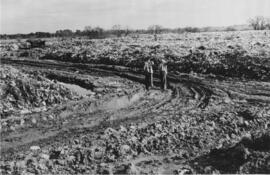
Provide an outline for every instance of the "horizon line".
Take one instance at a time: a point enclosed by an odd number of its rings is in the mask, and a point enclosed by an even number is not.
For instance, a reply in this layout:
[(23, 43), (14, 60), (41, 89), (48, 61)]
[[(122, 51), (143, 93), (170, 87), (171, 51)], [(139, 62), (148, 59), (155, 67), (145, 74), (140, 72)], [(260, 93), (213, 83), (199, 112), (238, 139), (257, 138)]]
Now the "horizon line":
[[(114, 24), (116, 25), (120, 25), (121, 27), (126, 26), (124, 27), (128, 27), (128, 29), (133, 31), (136, 30), (147, 30), (148, 28), (149, 27), (153, 25), (158, 25), (162, 27), (164, 29), (169, 29), (173, 30), (178, 29), (183, 29), (188, 27), (201, 29), (206, 28), (214, 28), (212, 29), (219, 28), (223, 28), (234, 27), (241, 26), (250, 27), (250, 25), (248, 24), (238, 24), (223, 26), (225, 25), (219, 26), (201, 26), (203, 27), (193, 26), (177, 27), (171, 28), (173, 27), (168, 27), (157, 24), (154, 24), (150, 25), (146, 28), (133, 28), (126, 25)], [(84, 31), (84, 28), (84, 27), (91, 26), (93, 28), (99, 27), (106, 31), (108, 31), (112, 30), (112, 26), (111, 28), (109, 28), (98, 26), (86, 25), (86, 26), (83, 27), (83, 29), (74, 29), (64, 28), (58, 29), (53, 32), (45, 31), (38, 31), (40, 30), (30, 32), (20, 33), (0, 33), (0, 35), (10, 35), (29, 34), (38, 32), (47, 33), (55, 33), (60, 30), (71, 30), (72, 32), (76, 32), (76, 30)], [(126, 28), (121, 28), (121, 30), (126, 30)]]

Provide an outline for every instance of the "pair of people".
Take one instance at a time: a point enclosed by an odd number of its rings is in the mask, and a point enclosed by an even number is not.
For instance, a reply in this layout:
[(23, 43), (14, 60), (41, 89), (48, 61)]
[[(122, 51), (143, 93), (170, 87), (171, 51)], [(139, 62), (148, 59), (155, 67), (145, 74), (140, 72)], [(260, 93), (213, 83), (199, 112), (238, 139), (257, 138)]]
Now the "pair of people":
[[(145, 62), (144, 66), (145, 76), (145, 85), (147, 90), (149, 90), (149, 87), (153, 87), (153, 68), (154, 62), (150, 59), (149, 59)], [(168, 74), (167, 67), (167, 63), (166, 61), (162, 59), (159, 65), (160, 78), (161, 84), (161, 88), (162, 90), (166, 90), (167, 88), (167, 72)]]

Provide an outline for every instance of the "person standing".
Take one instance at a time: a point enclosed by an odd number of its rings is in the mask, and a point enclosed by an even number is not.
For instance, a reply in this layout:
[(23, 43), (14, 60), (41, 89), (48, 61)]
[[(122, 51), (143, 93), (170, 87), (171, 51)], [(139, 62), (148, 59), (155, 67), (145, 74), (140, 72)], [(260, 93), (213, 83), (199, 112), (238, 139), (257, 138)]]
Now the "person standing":
[(160, 74), (161, 88), (162, 90), (166, 90), (167, 88), (167, 72), (168, 74), (167, 67), (167, 62), (163, 59), (162, 59), (160, 64), (159, 66)]
[(152, 88), (153, 86), (153, 68), (152, 66), (154, 65), (153, 60), (152, 62), (150, 58), (145, 62), (144, 66), (145, 78), (145, 85), (147, 90), (149, 90), (150, 85)]

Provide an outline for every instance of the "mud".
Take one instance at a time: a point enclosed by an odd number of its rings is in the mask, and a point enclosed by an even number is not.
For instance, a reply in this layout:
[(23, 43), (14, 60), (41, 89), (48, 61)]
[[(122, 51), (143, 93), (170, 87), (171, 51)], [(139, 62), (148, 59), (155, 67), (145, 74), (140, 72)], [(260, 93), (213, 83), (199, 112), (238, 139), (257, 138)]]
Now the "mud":
[[(2, 160), (6, 163), (2, 165), (3, 172), (15, 172), (14, 168), (20, 171), (46, 173), (73, 173), (78, 172), (83, 173), (110, 172), (115, 173), (132, 171), (153, 173), (172, 173), (191, 172), (205, 173), (216, 172), (225, 173), (248, 172), (268, 172), (267, 165), (267, 157), (261, 158), (262, 153), (270, 154), (268, 149), (256, 149), (254, 145), (268, 145), (267, 137), (248, 146), (237, 146), (245, 134), (260, 131), (269, 131), (269, 94), (270, 84), (266, 82), (259, 83), (252, 81), (241, 82), (237, 80), (217, 80), (211, 77), (200, 75), (190, 75), (184, 74), (177, 76), (173, 74), (169, 74), (170, 89), (162, 93), (157, 87), (148, 92), (144, 90), (144, 85), (139, 83), (145, 78), (140, 72), (133, 73), (126, 68), (110, 67), (95, 65), (84, 65), (85, 69), (72, 64), (65, 68), (60, 67), (61, 62), (48, 63), (27, 60), (23, 63), (15, 60), (6, 62), (29, 73), (37, 71), (52, 80), (54, 76), (56, 81), (73, 83), (82, 88), (88, 87), (88, 91), (92, 92), (90, 96), (85, 96), (80, 100), (53, 107), (47, 111), (10, 118), (12, 124), (24, 119), (23, 126), (14, 129), (2, 130), (1, 135)], [(41, 166), (44, 159), (54, 167), (50, 170), (46, 162), (43, 169), (30, 170), (27, 160), (35, 157), (29, 148), (34, 145), (41, 146), (41, 151), (37, 155), (35, 166)], [(13, 155), (19, 155), (24, 156), (15, 161), (22, 160), (21, 164), (11, 168), (6, 166), (14, 161)], [(252, 162), (263, 159), (264, 163), (255, 166), (258, 171), (252, 171), (249, 167)], [(252, 150), (259, 152), (251, 154), (252, 160), (245, 158), (246, 151)], [(54, 152), (64, 150), (68, 151), (55, 157)], [(40, 156), (44, 156), (42, 152), (51, 157), (47, 160)], [(220, 160), (231, 160), (230, 164), (224, 162)], [(158, 85), (158, 79), (155, 78), (155, 85)], [(200, 162), (208, 162), (207, 166)], [(95, 159), (95, 154), (100, 155)], [(38, 65), (42, 64), (42, 68)]]
[(76, 92), (77, 94), (81, 96), (85, 96), (93, 94), (93, 92), (87, 89), (81, 87), (77, 85), (71, 84), (61, 82), (59, 83), (72, 91)]

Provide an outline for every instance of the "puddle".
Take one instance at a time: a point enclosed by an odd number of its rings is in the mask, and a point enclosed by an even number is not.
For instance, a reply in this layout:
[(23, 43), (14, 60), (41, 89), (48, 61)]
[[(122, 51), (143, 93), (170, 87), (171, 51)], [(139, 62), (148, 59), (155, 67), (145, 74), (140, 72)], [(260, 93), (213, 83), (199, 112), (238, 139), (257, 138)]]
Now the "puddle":
[(76, 92), (78, 95), (83, 96), (91, 95), (94, 93), (90, 90), (86, 89), (74, 84), (65, 83), (61, 82), (58, 83), (64, 86), (72, 91)]
[(105, 104), (105, 106), (106, 108), (111, 110), (120, 109), (126, 107), (130, 105), (141, 98), (143, 95), (143, 93), (136, 93), (136, 94), (129, 96), (124, 96), (117, 98), (112, 99), (112, 100)]

